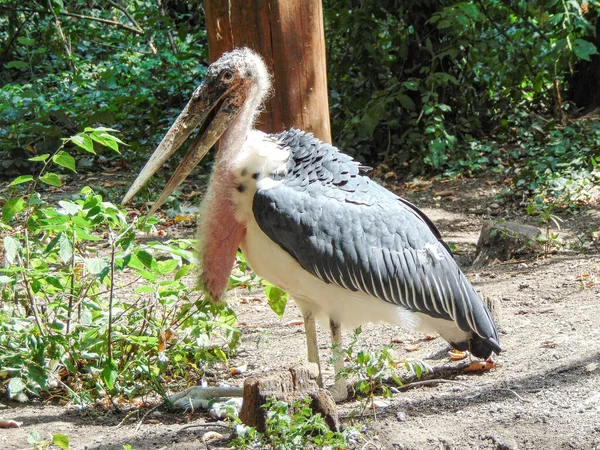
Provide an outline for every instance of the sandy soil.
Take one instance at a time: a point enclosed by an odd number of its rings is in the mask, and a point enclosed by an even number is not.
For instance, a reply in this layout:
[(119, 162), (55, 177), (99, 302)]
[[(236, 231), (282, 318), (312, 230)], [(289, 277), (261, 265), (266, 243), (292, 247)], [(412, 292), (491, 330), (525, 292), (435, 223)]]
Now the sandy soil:
[[(463, 374), (434, 385), (405, 390), (388, 400), (389, 407), (378, 409), (376, 419), (371, 412), (362, 421), (363, 435), (355, 447), (363, 449), (600, 449), (600, 254), (590, 245), (576, 246), (576, 251), (566, 248), (549, 257), (506, 263), (469, 271), (482, 221), (491, 217), (526, 221), (523, 206), (499, 203), (494, 197), (502, 185), (477, 179), (442, 183), (408, 190), (405, 194), (423, 209), (439, 226), (446, 240), (457, 245), (458, 257), (476, 287), (483, 295), (501, 303), (500, 325), (503, 354), (497, 359), (499, 368), (480, 374)], [(43, 404), (3, 407), (0, 403), (0, 419), (12, 419), (23, 423), (21, 428), (0, 430), (0, 449), (29, 449), (27, 434), (36, 429), (44, 439), (57, 431), (70, 436), (72, 449), (117, 450), (127, 443), (134, 449), (158, 449), (227, 448), (223, 442), (203, 442), (204, 433), (216, 431), (227, 437), (230, 431), (201, 414), (188, 415), (159, 408), (140, 421), (145, 409), (117, 428), (126, 415), (100, 411), (81, 412), (72, 408)], [(305, 359), (304, 328), (296, 323), (301, 317), (297, 308), (290, 304), (283, 319), (279, 320), (261, 295), (236, 292), (230, 302), (238, 314), (243, 337), (239, 354), (230, 362), (231, 366), (248, 363), (248, 374), (266, 373)], [(433, 366), (448, 364), (447, 345), (441, 338), (427, 341), (421, 336), (389, 325), (370, 325), (363, 328), (360, 347), (376, 351), (392, 343), (396, 359), (422, 360)], [(577, 243), (590, 227), (600, 224), (598, 207), (592, 207), (575, 216), (564, 214), (561, 234), (566, 242)], [(359, 402), (351, 401), (338, 406), (340, 414), (347, 423), (360, 406)], [(320, 330), (322, 360), (329, 355), (327, 331)], [(418, 351), (406, 351), (420, 343)]]

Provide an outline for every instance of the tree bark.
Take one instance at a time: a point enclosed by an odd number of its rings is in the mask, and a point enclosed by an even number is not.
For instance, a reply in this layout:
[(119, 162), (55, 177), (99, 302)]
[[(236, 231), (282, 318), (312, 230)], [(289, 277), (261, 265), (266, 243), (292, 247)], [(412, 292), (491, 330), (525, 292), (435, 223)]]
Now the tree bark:
[(293, 127), (314, 133), (316, 137), (326, 142), (331, 142), (327, 85), (323, 15), (321, 0), (290, 1), (286, 0), (263, 0), (245, 1), (205, 0), (206, 22), (211, 62), (233, 48), (248, 47), (260, 53), (273, 74), (273, 93), (257, 123), (257, 128), (269, 133), (279, 132)]

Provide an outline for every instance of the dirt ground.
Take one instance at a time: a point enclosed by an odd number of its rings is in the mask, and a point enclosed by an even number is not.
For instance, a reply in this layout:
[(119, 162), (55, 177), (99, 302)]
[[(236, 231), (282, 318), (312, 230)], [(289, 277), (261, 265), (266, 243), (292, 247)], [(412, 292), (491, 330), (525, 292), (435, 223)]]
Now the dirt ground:
[[(479, 292), (501, 304), (500, 324), (503, 353), (497, 358), (498, 368), (479, 374), (462, 374), (434, 385), (418, 387), (401, 392), (386, 401), (390, 406), (378, 409), (376, 419), (371, 412), (362, 420), (362, 436), (354, 447), (363, 449), (600, 449), (600, 255), (589, 242), (589, 228), (600, 225), (600, 212), (597, 206), (584, 209), (577, 215), (562, 214), (561, 236), (569, 245), (552, 256), (499, 264), (469, 271), (482, 221), (491, 218), (506, 218), (535, 224), (535, 218), (526, 218), (523, 205), (505, 204), (493, 197), (503, 186), (481, 179), (471, 179), (426, 185), (412, 184), (404, 194), (423, 209), (440, 228), (445, 240), (456, 245), (459, 260)], [(35, 404), (8, 407), (0, 404), (0, 419), (22, 422), (22, 428), (0, 430), (0, 449), (13, 450), (31, 448), (26, 435), (35, 429), (44, 439), (57, 432), (69, 435), (73, 450), (121, 450), (126, 443), (136, 450), (158, 449), (227, 448), (223, 442), (202, 440), (206, 432), (217, 432), (226, 437), (231, 432), (201, 413), (191, 416), (158, 408), (140, 422), (145, 410), (119, 426), (126, 415), (95, 411), (82, 412), (70, 407)], [(233, 367), (248, 363), (247, 376), (284, 368), (305, 359), (304, 336), (298, 309), (290, 303), (282, 320), (272, 313), (263, 297), (239, 291), (229, 300), (238, 314), (243, 337), (239, 355), (229, 363)], [(364, 327), (359, 346), (374, 351), (392, 343), (396, 359), (423, 360), (431, 366), (449, 364), (447, 344), (441, 339), (424, 340), (422, 336), (392, 326), (377, 324)], [(361, 405), (356, 400), (339, 405), (339, 412), (346, 424)], [(319, 336), (323, 360), (329, 356), (328, 333), (322, 329)], [(227, 381), (243, 384), (243, 377)], [(588, 235), (584, 244), (577, 237)], [(346, 344), (352, 333), (346, 333)], [(407, 352), (419, 345), (419, 350)]]

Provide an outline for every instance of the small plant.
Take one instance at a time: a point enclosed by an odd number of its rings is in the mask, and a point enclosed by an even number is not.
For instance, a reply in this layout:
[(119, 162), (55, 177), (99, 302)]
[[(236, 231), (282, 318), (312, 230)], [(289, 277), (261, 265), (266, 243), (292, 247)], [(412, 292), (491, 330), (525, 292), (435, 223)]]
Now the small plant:
[(47, 450), (55, 446), (63, 450), (70, 450), (70, 442), (69, 437), (63, 434), (59, 433), (53, 434), (51, 441), (46, 441), (41, 439), (39, 434), (37, 431), (33, 431), (28, 434), (27, 440), (29, 444), (33, 445), (33, 450)]
[[(362, 331), (360, 327), (354, 331), (353, 339), (348, 348), (343, 349), (342, 355), (347, 361), (343, 370), (338, 376), (345, 378), (357, 378), (355, 385), (358, 396), (364, 399), (361, 417), (369, 404), (373, 407), (373, 403), (376, 395), (380, 394), (387, 398), (392, 396), (392, 392), (388, 386), (391, 381), (399, 386), (403, 384), (397, 374), (397, 364), (393, 358), (391, 348), (387, 346), (378, 352), (368, 352), (363, 350), (355, 351), (355, 347)], [(421, 363), (405, 362), (405, 368), (420, 378), (422, 374), (427, 372), (427, 367)]]
[(542, 197), (536, 196), (529, 204), (527, 207), (527, 215), (538, 215), (538, 225), (544, 227), (544, 232), (538, 235), (537, 240), (538, 243), (542, 248), (546, 257), (552, 250), (562, 248), (563, 242), (559, 234), (551, 230), (551, 224), (554, 224), (560, 231), (560, 225), (561, 219), (553, 213), (555, 206), (552, 202), (548, 203), (544, 201)]
[(314, 414), (310, 406), (311, 398), (304, 398), (294, 402), (290, 405), (282, 401), (270, 399), (263, 406), (267, 411), (266, 429), (264, 433), (257, 432), (255, 428), (245, 426), (239, 423), (236, 426), (237, 437), (231, 443), (235, 449), (258, 449), (293, 450), (327, 448), (343, 449), (347, 447), (355, 432), (353, 428), (348, 428), (343, 432), (337, 432), (331, 431), (320, 414)]

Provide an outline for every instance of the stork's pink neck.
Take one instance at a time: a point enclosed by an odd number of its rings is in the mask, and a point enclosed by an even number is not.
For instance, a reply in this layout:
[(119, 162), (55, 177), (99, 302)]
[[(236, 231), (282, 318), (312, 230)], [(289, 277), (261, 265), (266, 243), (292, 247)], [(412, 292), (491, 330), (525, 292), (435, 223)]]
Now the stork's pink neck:
[(231, 196), (236, 187), (236, 180), (235, 163), (244, 147), (246, 136), (250, 131), (256, 108), (250, 102), (246, 102), (239, 114), (220, 139), (219, 147), (212, 176), (212, 182), (205, 197), (202, 210), (203, 214), (199, 229), (200, 255), (200, 262), (202, 270), (201, 281), (205, 289), (213, 300), (219, 300), (226, 291), (230, 275), (235, 262), (237, 250), (245, 235), (246, 229), (245, 225), (236, 221), (235, 214), (235, 206)]

